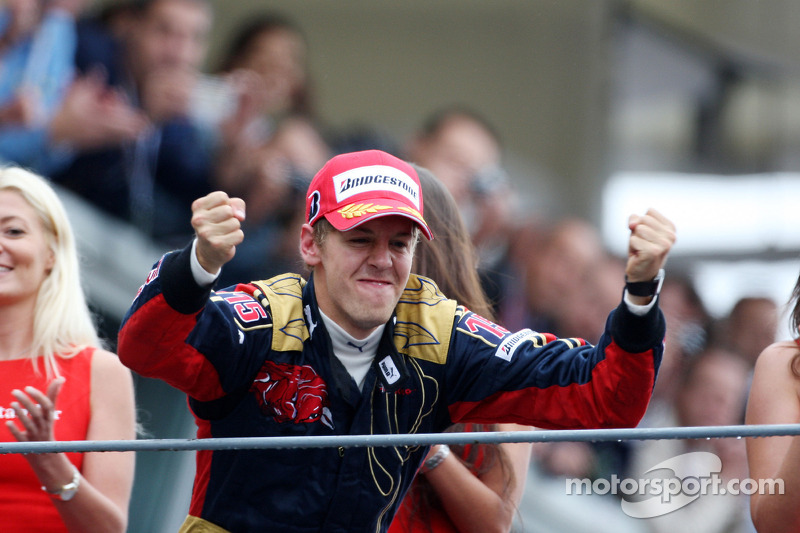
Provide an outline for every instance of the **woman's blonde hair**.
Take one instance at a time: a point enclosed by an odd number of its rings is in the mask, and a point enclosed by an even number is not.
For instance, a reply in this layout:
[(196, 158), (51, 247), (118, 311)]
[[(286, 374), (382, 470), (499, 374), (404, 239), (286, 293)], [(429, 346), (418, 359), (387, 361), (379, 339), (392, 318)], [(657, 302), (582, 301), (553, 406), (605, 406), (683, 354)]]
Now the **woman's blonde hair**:
[(101, 343), (81, 285), (78, 255), (73, 231), (62, 202), (49, 184), (44, 178), (18, 167), (0, 167), (0, 191), (10, 190), (19, 193), (38, 215), (54, 258), (53, 268), (39, 288), (34, 310), (33, 327), (33, 343), (30, 353), (35, 360), (43, 359), (48, 377), (58, 373), (55, 356), (70, 357), (89, 346), (101, 347)]

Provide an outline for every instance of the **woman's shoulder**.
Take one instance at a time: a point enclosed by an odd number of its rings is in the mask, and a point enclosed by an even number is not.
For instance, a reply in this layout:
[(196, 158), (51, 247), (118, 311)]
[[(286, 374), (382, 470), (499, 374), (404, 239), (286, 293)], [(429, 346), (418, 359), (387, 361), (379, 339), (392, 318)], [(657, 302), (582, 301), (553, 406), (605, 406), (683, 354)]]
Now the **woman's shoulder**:
[(96, 348), (93, 353), (92, 362), (92, 370), (95, 375), (114, 376), (125, 376), (130, 375), (130, 370), (122, 364), (117, 354), (102, 348)]
[(770, 345), (762, 351), (756, 362), (748, 397), (746, 423), (751, 424), (776, 423), (794, 423), (800, 418), (800, 367), (800, 347), (793, 341), (780, 341)]
[(773, 343), (765, 348), (761, 353), (757, 359), (754, 371), (756, 376), (769, 376), (773, 379), (793, 379), (800, 380), (800, 374), (793, 373), (793, 366), (800, 372), (800, 346), (793, 340), (786, 340)]
[(757, 365), (760, 361), (762, 364), (779, 364), (791, 360), (796, 355), (800, 354), (800, 346), (796, 340), (785, 340), (773, 343), (768, 346), (762, 351), (757, 360)]

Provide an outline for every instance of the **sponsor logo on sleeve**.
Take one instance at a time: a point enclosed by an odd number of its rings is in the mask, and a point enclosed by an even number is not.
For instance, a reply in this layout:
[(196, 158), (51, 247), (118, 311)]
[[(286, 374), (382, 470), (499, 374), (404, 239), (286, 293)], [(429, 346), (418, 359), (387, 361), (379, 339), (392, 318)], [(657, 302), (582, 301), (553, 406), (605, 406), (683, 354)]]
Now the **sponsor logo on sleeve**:
[(505, 338), (498, 346), (495, 353), (495, 356), (510, 362), (515, 352), (520, 345), (529, 340), (533, 340), (536, 334), (531, 329), (523, 329)]

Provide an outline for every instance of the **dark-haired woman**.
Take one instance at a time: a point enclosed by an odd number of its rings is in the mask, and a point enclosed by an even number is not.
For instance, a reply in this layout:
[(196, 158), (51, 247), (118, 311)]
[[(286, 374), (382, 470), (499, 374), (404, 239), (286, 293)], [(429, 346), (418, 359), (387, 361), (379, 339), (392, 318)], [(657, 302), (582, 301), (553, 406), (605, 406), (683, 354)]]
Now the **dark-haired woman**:
[[(476, 444), (449, 447), (445, 445), (432, 446), (424, 464), (414, 481), (390, 527), (389, 533), (430, 532), (509, 532), (524, 488), (531, 451), (530, 443), (504, 443), (498, 445)], [(415, 254), (414, 272), (434, 279), (447, 297), (456, 299), (474, 312), (488, 319), (493, 319), (491, 307), (480, 285), (477, 273), (477, 256), (455, 202), (443, 184), (425, 169), (417, 166), (426, 206), (426, 220), (437, 237), (431, 241), (420, 241)], [(531, 428), (510, 424), (484, 425), (470, 424), (456, 424), (448, 431), (511, 431)]]
[[(747, 449), (750, 478), (757, 480), (782, 480), (784, 491), (771, 494), (766, 490), (753, 492), (750, 502), (752, 520), (759, 533), (800, 531), (800, 439), (799, 435), (747, 439)], [(790, 318), (794, 339), (774, 343), (763, 350), (756, 362), (748, 403), (746, 418), (747, 424), (789, 424), (800, 423), (800, 277), (789, 300), (793, 307)]]

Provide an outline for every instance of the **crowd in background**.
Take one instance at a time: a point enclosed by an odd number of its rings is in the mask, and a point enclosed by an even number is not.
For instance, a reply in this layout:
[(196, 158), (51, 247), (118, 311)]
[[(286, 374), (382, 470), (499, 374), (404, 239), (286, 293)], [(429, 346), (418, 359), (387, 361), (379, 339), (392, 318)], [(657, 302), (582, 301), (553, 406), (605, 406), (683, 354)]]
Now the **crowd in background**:
[[(301, 269), (295, 243), (303, 217), (304, 193), (313, 175), (332, 154), (377, 147), (431, 170), (455, 197), (479, 255), (476, 267), (499, 323), (510, 329), (528, 328), (597, 342), (608, 311), (618, 304), (624, 285), (624, 262), (607, 251), (596, 227), (581, 218), (546, 219), (520, 211), (512, 180), (505, 174), (501, 124), (491, 124), (478, 110), (456, 103), (429, 116), (410, 138), (387, 137), (381, 128), (332, 132), (316, 112), (307, 45), (300, 25), (279, 13), (254, 14), (233, 37), (218, 67), (205, 65), (214, 12), (203, 0), (166, 0), (115, 4), (101, 12), (87, 12), (84, 0), (8, 0), (0, 10), (0, 162), (27, 167), (78, 194), (110, 215), (130, 223), (164, 247), (183, 246), (191, 237), (190, 202), (216, 188), (247, 201), (246, 240), (223, 272), (220, 286)], [(712, 320), (688, 277), (669, 269), (659, 301), (667, 319), (666, 351), (650, 407), (642, 427), (742, 424), (750, 379), (757, 355), (776, 338), (780, 305), (766, 297), (744, 297), (723, 320)], [(612, 475), (637, 477), (660, 461), (689, 451), (710, 450), (723, 460), (723, 477), (747, 478), (744, 440), (716, 439), (708, 441), (654, 441), (605, 444), (551, 443), (534, 445), (527, 491), (533, 495), (553, 478), (608, 478)], [(706, 533), (751, 531), (746, 504), (736, 497), (714, 497), (658, 519), (638, 522), (635, 531), (702, 531)], [(540, 516), (521, 504), (519, 526), (531, 531)]]

